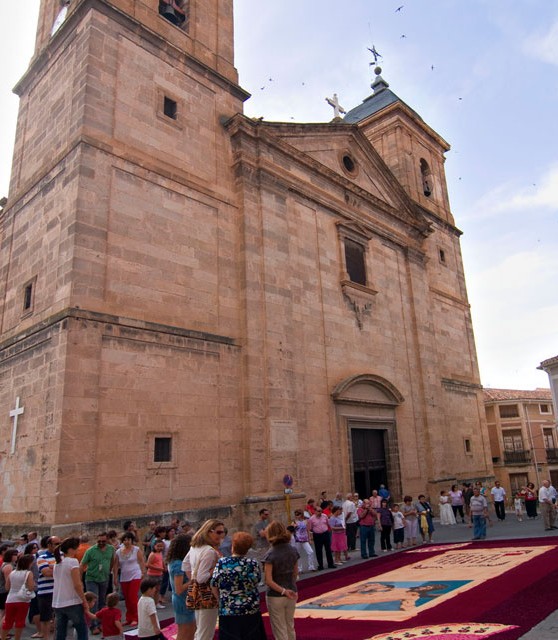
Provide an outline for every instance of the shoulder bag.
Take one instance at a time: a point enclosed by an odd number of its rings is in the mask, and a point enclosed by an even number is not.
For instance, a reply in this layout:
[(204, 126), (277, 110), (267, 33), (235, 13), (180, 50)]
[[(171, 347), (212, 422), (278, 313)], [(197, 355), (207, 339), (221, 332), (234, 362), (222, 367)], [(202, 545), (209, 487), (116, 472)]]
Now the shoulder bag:
[(28, 577), (30, 573), (28, 570), (25, 574), (23, 583), (17, 593), (18, 597), (23, 599), (27, 602), (30, 602), (36, 595), (34, 591), (29, 589), (26, 584)]
[(187, 588), (186, 599), (186, 607), (193, 610), (208, 609), (213, 609), (218, 607), (218, 602), (211, 588), (209, 580), (203, 583), (199, 583), (196, 578), (198, 569), (202, 558), (201, 553), (192, 574), (192, 578)]

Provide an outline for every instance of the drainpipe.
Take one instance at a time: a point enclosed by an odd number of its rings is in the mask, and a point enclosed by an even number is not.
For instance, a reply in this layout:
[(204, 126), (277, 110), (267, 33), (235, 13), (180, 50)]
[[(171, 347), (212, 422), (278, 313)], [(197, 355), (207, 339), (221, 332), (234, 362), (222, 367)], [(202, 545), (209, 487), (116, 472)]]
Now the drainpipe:
[(523, 409), (525, 413), (526, 421), (528, 429), (529, 436), (532, 454), (533, 454), (533, 460), (535, 471), (537, 487), (540, 487), (540, 481), (537, 460), (532, 431), (530, 420), (529, 421), (528, 406), (526, 402), (523, 406)]

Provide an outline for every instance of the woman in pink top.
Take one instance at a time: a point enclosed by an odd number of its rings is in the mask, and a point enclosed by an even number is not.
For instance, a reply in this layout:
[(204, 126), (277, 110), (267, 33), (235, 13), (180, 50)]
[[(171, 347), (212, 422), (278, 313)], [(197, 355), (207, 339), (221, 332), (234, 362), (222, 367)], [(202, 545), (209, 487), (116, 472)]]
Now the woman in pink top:
[(379, 509), (381, 506), (381, 501), (382, 499), (377, 490), (373, 490), (370, 499), (370, 506), (374, 509)]
[(338, 506), (333, 506), (332, 514), (329, 520), (329, 524), (332, 534), (331, 548), (334, 554), (334, 560), (336, 565), (342, 565), (341, 557), (341, 553), (344, 552), (345, 560), (349, 560), (346, 532), (344, 520), (342, 514), (342, 507)]
[(454, 484), (451, 488), (449, 495), (451, 502), (453, 512), (457, 521), (457, 514), (460, 513), (462, 523), (466, 522), (465, 521), (464, 516), (464, 499), (461, 490), (459, 490), (458, 485)]
[(149, 555), (146, 566), (147, 568), (147, 575), (157, 579), (159, 583), (157, 587), (156, 596), (154, 599), (157, 603), (157, 608), (165, 608), (160, 596), (160, 586), (165, 569), (163, 556), (164, 544), (162, 540), (157, 540), (153, 546), (153, 550)]
[(323, 514), (321, 507), (317, 507), (313, 516), (307, 521), (307, 528), (313, 539), (315, 548), (318, 566), (318, 570), (324, 570), (323, 559), (323, 551), (325, 550), (328, 568), (336, 568), (333, 558), (331, 547), (328, 517)]

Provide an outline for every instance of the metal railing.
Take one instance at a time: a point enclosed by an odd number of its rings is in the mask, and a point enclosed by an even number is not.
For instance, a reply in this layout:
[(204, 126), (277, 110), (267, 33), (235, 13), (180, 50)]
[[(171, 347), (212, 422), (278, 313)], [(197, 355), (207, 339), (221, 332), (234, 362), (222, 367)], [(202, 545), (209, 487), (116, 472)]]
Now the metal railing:
[(531, 455), (529, 451), (522, 450), (524, 451), (504, 451), (504, 464), (521, 464), (530, 463), (531, 459)]

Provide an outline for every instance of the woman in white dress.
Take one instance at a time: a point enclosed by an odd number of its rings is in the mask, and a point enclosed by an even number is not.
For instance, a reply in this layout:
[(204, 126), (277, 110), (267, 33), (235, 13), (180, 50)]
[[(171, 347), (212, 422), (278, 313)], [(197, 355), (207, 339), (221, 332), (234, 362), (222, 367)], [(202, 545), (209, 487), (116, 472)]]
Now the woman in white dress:
[(439, 503), (440, 519), (440, 525), (455, 525), (456, 521), (450, 501), (450, 499), (445, 490), (442, 490), (440, 493)]

